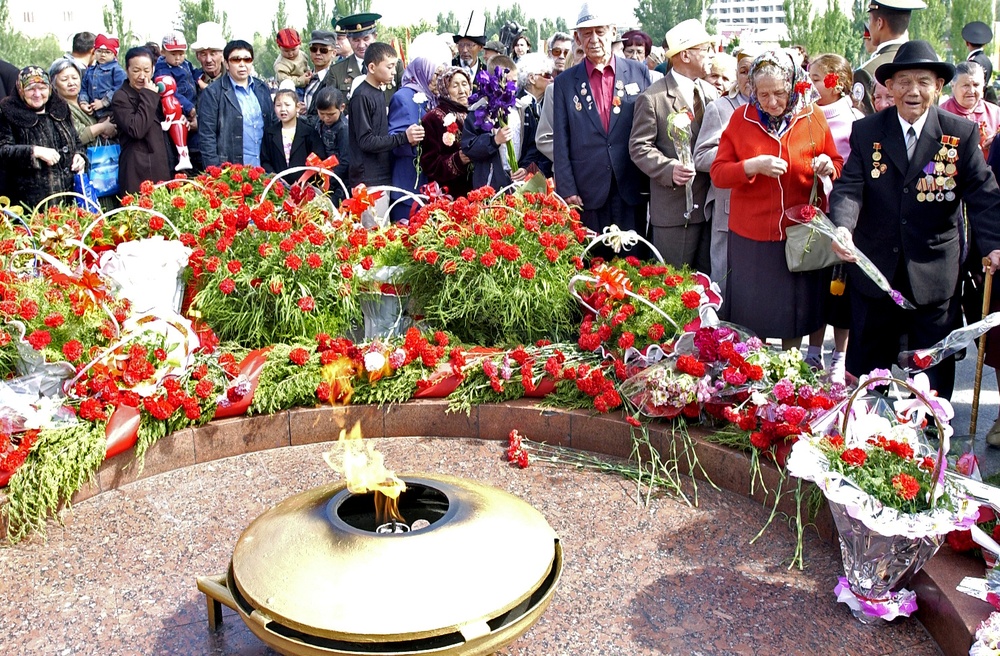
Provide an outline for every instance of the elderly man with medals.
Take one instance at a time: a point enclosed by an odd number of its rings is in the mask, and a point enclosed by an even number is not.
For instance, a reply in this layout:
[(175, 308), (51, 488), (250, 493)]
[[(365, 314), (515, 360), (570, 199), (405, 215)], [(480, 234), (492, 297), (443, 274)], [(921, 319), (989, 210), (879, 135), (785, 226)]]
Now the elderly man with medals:
[[(959, 325), (961, 312), (957, 284), (962, 256), (963, 204), (976, 241), (983, 253), (989, 253), (991, 271), (1000, 265), (1000, 188), (978, 149), (979, 131), (977, 125), (939, 109), (937, 103), (942, 87), (953, 78), (955, 67), (939, 60), (931, 45), (922, 40), (901, 44), (893, 61), (879, 66), (874, 76), (895, 98), (895, 106), (855, 122), (850, 141), (851, 153), (830, 197), (830, 215), (843, 245), (854, 245), (870, 258), (894, 289), (913, 302), (917, 308), (905, 311), (858, 269), (850, 266), (848, 281), (851, 292), (851, 329), (846, 368), (856, 376), (893, 365), (901, 350), (930, 347)], [(927, 371), (933, 387), (945, 398), (950, 397), (954, 388), (955, 359), (949, 358)], [(834, 241), (834, 251), (845, 261), (855, 261), (849, 249)]]

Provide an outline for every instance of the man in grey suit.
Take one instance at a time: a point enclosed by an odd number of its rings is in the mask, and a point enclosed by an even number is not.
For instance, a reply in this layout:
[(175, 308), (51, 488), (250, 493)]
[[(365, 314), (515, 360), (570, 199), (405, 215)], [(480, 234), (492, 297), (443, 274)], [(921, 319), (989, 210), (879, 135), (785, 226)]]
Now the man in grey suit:
[[(640, 169), (650, 177), (649, 221), (652, 229), (652, 242), (668, 264), (677, 267), (687, 265), (701, 271), (710, 272), (710, 228), (703, 209), (711, 180), (708, 173), (696, 171), (692, 157), (707, 105), (718, 98), (717, 90), (703, 79), (707, 73), (713, 39), (697, 19), (688, 19), (670, 29), (666, 35), (667, 47), (666, 56), (671, 63), (670, 71), (641, 94), (636, 102), (629, 149), (633, 160)], [(692, 119), (689, 130), (689, 141), (686, 152), (678, 152), (669, 125), (669, 116), (688, 111)], [(686, 188), (690, 183), (693, 193), (693, 205), (688, 208)]]
[[(624, 230), (632, 229), (643, 236), (646, 230), (643, 192), (648, 182), (630, 159), (628, 148), (635, 101), (650, 83), (649, 71), (643, 64), (611, 54), (615, 31), (612, 22), (595, 14), (584, 4), (575, 27), (575, 42), (585, 50), (585, 60), (561, 73), (555, 80), (552, 98), (553, 116), (554, 177), (557, 191), (570, 204), (581, 208), (581, 220), (589, 228), (598, 232), (613, 224)], [(597, 254), (610, 255), (609, 250)]]
[(926, 8), (926, 4), (921, 0), (871, 0), (868, 7), (869, 20), (868, 27), (870, 42), (875, 49), (874, 54), (860, 67), (854, 71), (855, 88), (860, 84), (863, 92), (863, 111), (867, 114), (875, 113), (872, 98), (873, 84), (876, 69), (883, 64), (891, 63), (900, 45), (909, 40), (908, 28), (912, 11)]
[[(695, 170), (708, 173), (715, 158), (722, 133), (736, 109), (749, 102), (749, 71), (754, 58), (760, 53), (748, 47), (737, 52), (737, 80), (733, 90), (725, 96), (707, 105), (693, 154)], [(730, 189), (718, 189), (713, 183), (709, 188), (704, 207), (704, 214), (710, 226), (711, 279), (719, 285), (724, 296), (728, 271), (728, 228), (730, 208)]]

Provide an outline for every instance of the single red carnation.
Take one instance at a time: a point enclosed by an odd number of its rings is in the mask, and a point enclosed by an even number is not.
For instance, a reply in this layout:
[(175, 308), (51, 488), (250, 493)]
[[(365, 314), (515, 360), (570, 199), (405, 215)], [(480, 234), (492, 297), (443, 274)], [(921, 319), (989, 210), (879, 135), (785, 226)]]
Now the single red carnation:
[(305, 312), (310, 312), (315, 309), (315, 303), (313, 297), (302, 297), (297, 302), (299, 309)]
[(164, 226), (164, 220), (160, 217), (154, 216), (149, 219), (149, 227), (151, 231), (157, 231), (161, 230)]
[(46, 330), (35, 330), (27, 336), (26, 341), (36, 350), (41, 350), (51, 342), (51, 334)]
[(529, 262), (522, 265), (519, 272), (520, 276), (525, 279), (529, 280), (534, 278), (536, 274), (535, 267)]
[(653, 340), (657, 342), (663, 338), (665, 330), (662, 324), (657, 323), (652, 325), (647, 332), (648, 337)]
[(696, 291), (690, 290), (685, 292), (681, 295), (681, 299), (685, 306), (690, 309), (698, 308), (701, 302), (701, 295)]
[(836, 88), (839, 83), (839, 76), (834, 72), (830, 72), (825, 75), (824, 80), (824, 86), (829, 89)]
[(804, 205), (801, 209), (799, 213), (799, 217), (806, 221), (810, 221), (816, 216), (817, 212), (817, 208), (812, 205)]
[(234, 275), (238, 273), (242, 270), (242, 262), (238, 260), (231, 260), (226, 265), (229, 272)]
[(219, 283), (219, 289), (223, 294), (228, 295), (234, 292), (236, 287), (235, 283), (232, 279), (227, 277)]
[(850, 465), (859, 467), (864, 465), (867, 455), (863, 449), (857, 448), (852, 448), (844, 451), (840, 456), (841, 460)]
[(45, 317), (44, 322), (45, 325), (50, 328), (56, 328), (62, 325), (65, 321), (65, 320), (62, 314), (55, 312)]
[(306, 349), (302, 348), (294, 348), (289, 354), (289, 360), (296, 365), (303, 366), (308, 362), (310, 355)]
[(905, 500), (911, 500), (915, 498), (919, 492), (920, 488), (919, 482), (911, 475), (904, 473), (900, 473), (893, 477), (892, 482), (893, 488), (900, 497)]
[(77, 340), (70, 340), (63, 345), (62, 351), (64, 356), (68, 361), (73, 362), (77, 361), (82, 356), (83, 350), (81, 342)]

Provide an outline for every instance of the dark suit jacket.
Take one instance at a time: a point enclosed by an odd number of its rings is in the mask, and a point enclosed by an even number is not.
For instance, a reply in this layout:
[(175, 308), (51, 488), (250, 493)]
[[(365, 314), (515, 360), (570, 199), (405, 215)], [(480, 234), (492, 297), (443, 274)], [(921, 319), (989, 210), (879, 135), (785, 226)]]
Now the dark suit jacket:
[(280, 123), (268, 126), (265, 130), (261, 148), (261, 166), (269, 173), (278, 173), (288, 168), (305, 166), (308, 155), (313, 153), (323, 159), (327, 158), (327, 151), (323, 141), (315, 129), (304, 120), (300, 119), (296, 122), (295, 133), (293, 137), (291, 151), (286, 163), (281, 132), (282, 127)]
[(608, 133), (604, 130), (596, 105), (587, 102), (581, 89), (585, 86), (589, 90), (585, 61), (562, 72), (554, 81), (553, 104), (554, 177), (558, 193), (565, 198), (576, 195), (581, 198), (585, 210), (599, 209), (607, 202), (613, 174), (621, 197), (629, 204), (638, 205), (643, 201), (643, 193), (648, 187), (648, 181), (631, 160), (629, 153), (629, 141), (632, 125), (635, 99), (650, 85), (649, 70), (644, 64), (616, 56), (615, 90), (622, 83), (623, 96), (619, 113), (611, 113)]
[[(892, 284), (900, 267), (905, 267), (915, 303), (922, 305), (941, 303), (955, 294), (961, 257), (962, 206), (964, 202), (974, 238), (984, 254), (1000, 247), (1000, 190), (978, 147), (979, 131), (974, 123), (931, 106), (911, 162), (907, 160), (904, 136), (894, 107), (855, 122), (850, 140), (851, 154), (834, 186), (830, 201), (830, 217), (835, 224), (851, 229), (856, 246), (870, 258)], [(941, 147), (942, 134), (959, 138), (955, 198), (951, 201), (918, 202), (916, 187), (924, 169)], [(849, 274), (851, 291), (875, 298), (883, 293), (853, 265)], [(879, 143), (886, 171), (876, 179), (872, 176), (874, 143)]]

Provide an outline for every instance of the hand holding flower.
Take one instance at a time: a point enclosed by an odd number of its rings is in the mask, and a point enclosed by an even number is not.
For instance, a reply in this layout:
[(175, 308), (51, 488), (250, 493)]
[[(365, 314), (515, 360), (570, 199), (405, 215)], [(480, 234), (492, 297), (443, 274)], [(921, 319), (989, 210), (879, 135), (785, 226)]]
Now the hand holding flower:
[[(844, 261), (849, 262), (856, 262), (857, 260), (854, 252), (856, 249), (851, 232), (846, 228), (841, 226), (836, 229), (837, 238), (832, 241), (832, 247), (835, 254)], [(1000, 251), (997, 251), (999, 259), (1000, 257)]]
[(415, 145), (419, 143), (424, 137), (424, 129), (422, 125), (418, 124), (413, 124), (406, 129), (405, 133), (410, 144)]
[(836, 172), (831, 158), (825, 154), (821, 154), (812, 159), (812, 167), (816, 174), (820, 176), (831, 176)]
[(503, 127), (499, 128), (494, 136), (494, 141), (498, 146), (508, 142), (513, 138), (513, 134), (512, 129), (508, 126), (504, 125)]
[(691, 167), (683, 165), (679, 162), (673, 166), (672, 179), (674, 186), (684, 186), (695, 177), (696, 171)]

